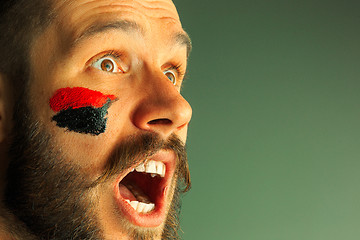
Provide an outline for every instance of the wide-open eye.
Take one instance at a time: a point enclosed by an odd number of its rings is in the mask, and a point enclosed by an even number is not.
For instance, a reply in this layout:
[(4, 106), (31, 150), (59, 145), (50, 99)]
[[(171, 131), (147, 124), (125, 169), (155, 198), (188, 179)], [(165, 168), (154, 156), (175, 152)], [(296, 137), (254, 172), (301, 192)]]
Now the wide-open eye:
[(94, 67), (100, 70), (107, 72), (114, 73), (119, 72), (123, 72), (119, 67), (117, 63), (110, 57), (103, 57), (99, 59), (92, 64), (93, 66)]
[(171, 70), (168, 70), (164, 71), (164, 73), (173, 84), (174, 85), (176, 85), (176, 74)]

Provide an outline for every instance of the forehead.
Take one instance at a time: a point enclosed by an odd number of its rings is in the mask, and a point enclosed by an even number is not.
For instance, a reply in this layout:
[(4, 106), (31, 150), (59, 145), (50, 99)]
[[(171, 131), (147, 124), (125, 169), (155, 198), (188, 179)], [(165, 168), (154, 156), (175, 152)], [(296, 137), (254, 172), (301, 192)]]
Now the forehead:
[(116, 12), (126, 14), (126, 11), (132, 15), (137, 14), (155, 18), (160, 17), (173, 18), (179, 20), (177, 12), (175, 7), (171, 0), (106, 0), (55, 0), (53, 6), (55, 10), (61, 17), (65, 17), (69, 14), (74, 15), (81, 15), (85, 12), (93, 12), (95, 16), (97, 11), (102, 12), (107, 12), (111, 13), (115, 11)]
[(132, 22), (135, 22), (148, 32), (152, 30), (159, 31), (166, 29), (182, 30), (181, 25), (177, 11), (171, 0), (86, 0), (59, 0), (54, 2), (54, 8), (56, 15), (55, 21), (59, 28), (60, 29), (66, 29), (69, 35), (68, 37), (76, 38), (84, 32), (88, 28), (96, 23), (104, 23), (117, 20), (128, 20)]

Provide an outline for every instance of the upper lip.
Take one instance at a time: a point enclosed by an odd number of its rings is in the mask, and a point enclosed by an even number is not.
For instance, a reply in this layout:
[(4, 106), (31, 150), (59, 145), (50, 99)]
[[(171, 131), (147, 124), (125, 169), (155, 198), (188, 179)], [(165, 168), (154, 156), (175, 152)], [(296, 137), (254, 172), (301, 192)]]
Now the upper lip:
[(156, 188), (155, 192), (152, 197), (152, 200), (155, 205), (155, 209), (150, 212), (145, 214), (139, 213), (130, 206), (120, 194), (119, 185), (120, 183), (132, 170), (139, 165), (135, 165), (130, 168), (118, 178), (114, 185), (115, 200), (119, 209), (128, 220), (135, 225), (145, 227), (156, 227), (160, 225), (164, 222), (166, 215), (166, 211), (168, 203), (168, 200), (172, 200), (169, 196), (170, 192), (170, 187), (174, 176), (176, 165), (176, 156), (174, 152), (166, 150), (162, 150), (151, 156), (145, 160), (150, 160), (162, 162), (166, 168), (166, 172), (164, 177), (156, 180)]

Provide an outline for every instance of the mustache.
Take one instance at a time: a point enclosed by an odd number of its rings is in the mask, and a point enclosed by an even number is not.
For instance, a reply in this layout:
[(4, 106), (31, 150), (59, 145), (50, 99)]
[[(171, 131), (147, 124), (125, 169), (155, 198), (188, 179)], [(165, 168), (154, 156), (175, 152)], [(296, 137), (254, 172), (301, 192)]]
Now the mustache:
[(190, 190), (191, 186), (191, 181), (186, 149), (185, 145), (174, 133), (166, 140), (162, 139), (158, 134), (150, 132), (138, 135), (131, 135), (121, 142), (112, 152), (105, 166), (103, 173), (94, 182), (91, 187), (95, 186), (120, 174), (120, 173), (133, 166), (141, 163), (160, 150), (169, 150), (174, 152), (176, 156), (176, 175), (178, 178), (180, 188), (179, 190), (184, 193)]

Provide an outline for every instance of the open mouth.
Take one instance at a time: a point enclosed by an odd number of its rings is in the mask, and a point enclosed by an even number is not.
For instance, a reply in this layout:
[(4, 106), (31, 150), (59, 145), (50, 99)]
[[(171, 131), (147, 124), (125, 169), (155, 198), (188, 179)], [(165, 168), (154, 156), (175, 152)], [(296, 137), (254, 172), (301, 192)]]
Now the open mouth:
[(171, 184), (174, 173), (175, 158), (173, 157), (171, 152), (164, 152), (154, 156), (133, 168), (121, 179), (117, 181), (115, 189), (116, 194), (115, 194), (119, 207), (130, 222), (136, 225), (144, 227), (154, 227), (158, 226), (165, 221), (168, 190)]

